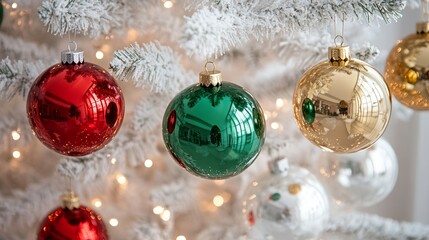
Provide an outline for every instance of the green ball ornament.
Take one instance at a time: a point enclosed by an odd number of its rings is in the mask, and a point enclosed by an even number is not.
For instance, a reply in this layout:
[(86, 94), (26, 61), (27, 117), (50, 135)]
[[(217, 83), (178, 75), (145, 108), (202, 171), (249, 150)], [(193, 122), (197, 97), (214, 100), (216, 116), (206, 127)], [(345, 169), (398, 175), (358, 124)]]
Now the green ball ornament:
[(3, 18), (3, 8), (2, 1), (0, 0), (0, 26), (1, 26)]
[(261, 150), (265, 136), (265, 121), (263, 111), (257, 101), (241, 87), (232, 83), (221, 81), (221, 73), (214, 69), (210, 71), (206, 70), (200, 73), (200, 84), (192, 85), (181, 92), (171, 101), (164, 114), (162, 129), (165, 146), (174, 159), (184, 168), (191, 173), (203, 178), (212, 179), (225, 179), (239, 174), (252, 164)]

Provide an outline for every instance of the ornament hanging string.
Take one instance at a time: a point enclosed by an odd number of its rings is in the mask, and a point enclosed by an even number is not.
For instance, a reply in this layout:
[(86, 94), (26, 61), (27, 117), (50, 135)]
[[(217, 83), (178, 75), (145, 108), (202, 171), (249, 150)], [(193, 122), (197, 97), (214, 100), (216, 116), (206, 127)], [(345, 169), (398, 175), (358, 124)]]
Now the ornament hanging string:
[(76, 29), (75, 29), (73, 34), (73, 38), (72, 40), (70, 32), (68, 32), (68, 51), (71, 51), (72, 46), (74, 50), (72, 51), (77, 51), (76, 35)]
[(70, 176), (64, 176), (65, 184), (65, 188), (66, 192), (72, 192), (72, 181)]
[[(335, 47), (336, 46), (343, 46), (345, 40), (344, 35), (344, 25), (345, 19), (344, 12), (341, 21), (341, 34), (337, 34), (337, 17), (335, 14), (334, 19), (334, 24), (333, 28), (335, 37), (334, 40)], [(340, 41), (339, 45), (338, 42), (338, 41)]]
[(427, 22), (429, 21), (429, 0), (422, 0), (422, 14), (421, 19), (422, 21)]
[(210, 72), (208, 69), (208, 64), (212, 64), (213, 67), (211, 71), (213, 73), (215, 73), (216, 67), (215, 63), (213, 61), (209, 60), (207, 60), (204, 66), (206, 73), (209, 74)]

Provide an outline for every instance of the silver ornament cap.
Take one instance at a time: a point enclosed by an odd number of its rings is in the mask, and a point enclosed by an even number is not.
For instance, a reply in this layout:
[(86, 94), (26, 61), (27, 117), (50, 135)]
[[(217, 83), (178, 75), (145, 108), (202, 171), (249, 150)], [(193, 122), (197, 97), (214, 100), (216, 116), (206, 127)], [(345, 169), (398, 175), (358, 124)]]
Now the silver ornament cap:
[(61, 60), (62, 64), (80, 64), (84, 63), (84, 52), (81, 50), (69, 51), (71, 50), (66, 50), (61, 52)]

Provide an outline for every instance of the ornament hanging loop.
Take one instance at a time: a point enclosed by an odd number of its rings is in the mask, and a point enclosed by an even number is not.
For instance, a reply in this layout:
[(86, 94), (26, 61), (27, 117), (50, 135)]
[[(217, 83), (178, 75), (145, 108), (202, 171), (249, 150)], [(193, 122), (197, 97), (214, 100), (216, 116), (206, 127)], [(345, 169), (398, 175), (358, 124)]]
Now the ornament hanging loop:
[(344, 37), (340, 35), (337, 35), (334, 39), (335, 46), (338, 47), (343, 46), (344, 42)]
[[(70, 32), (68, 32), (68, 51), (77, 51), (76, 35), (76, 28), (73, 33), (73, 38), (72, 40)], [(72, 49), (72, 46), (74, 50), (70, 50)]]
[(328, 59), (332, 66), (346, 66), (349, 62), (351, 57), (350, 54), (350, 50), (349, 46), (344, 46), (345, 39), (344, 36), (344, 29), (345, 15), (343, 14), (341, 19), (342, 25), (341, 34), (337, 34), (337, 30), (336, 27), (337, 23), (336, 16), (334, 16), (334, 36), (335, 34), (334, 43), (335, 47), (329, 47), (328, 52)]
[[(344, 13), (343, 13), (341, 21), (341, 34), (337, 34), (337, 17), (335, 14), (334, 19), (334, 36), (335, 34), (334, 42), (335, 46), (343, 46), (345, 38), (344, 37), (344, 33), (345, 17)], [(341, 41), (339, 45), (338, 43), (338, 39), (339, 40)]]
[(61, 60), (62, 64), (80, 64), (84, 63), (84, 55), (83, 51), (79, 50), (76, 41), (76, 28), (73, 33), (73, 39), (70, 32), (68, 34), (68, 41), (67, 50), (61, 52)]
[[(214, 62), (213, 61), (209, 61), (209, 60), (205, 63), (204, 67), (205, 69), (207, 74), (211, 73), (210, 72), (214, 73), (216, 70), (216, 66)], [(211, 64), (213, 68), (211, 69), (213, 70), (209, 71), (208, 66), (210, 64)]]

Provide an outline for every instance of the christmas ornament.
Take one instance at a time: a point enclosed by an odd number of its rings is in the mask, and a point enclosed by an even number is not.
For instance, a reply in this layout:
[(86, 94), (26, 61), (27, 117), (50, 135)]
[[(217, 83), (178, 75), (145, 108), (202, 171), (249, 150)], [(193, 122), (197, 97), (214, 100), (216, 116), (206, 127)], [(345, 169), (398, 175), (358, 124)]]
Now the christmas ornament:
[(391, 51), (387, 59), (385, 70), (385, 77), (392, 93), (401, 103), (415, 110), (429, 110), (429, 58), (426, 57), (429, 55), (429, 21), (417, 23), (417, 32), (408, 36), (405, 39), (398, 41)]
[(389, 121), (391, 110), (391, 95), (382, 75), (375, 69), (367, 63), (350, 57), (350, 47), (341, 45), (329, 48), (329, 60), (320, 63), (306, 71), (298, 83), (294, 92), (293, 105), (294, 113), (298, 126), (305, 137), (321, 148), (329, 151), (347, 153), (359, 151), (372, 145), (383, 133)]
[(42, 222), (38, 235), (38, 240), (64, 239), (83, 240), (107, 240), (108, 238), (106, 228), (100, 216), (92, 210), (90, 208), (80, 205), (77, 197), (72, 193), (62, 196), (63, 206), (52, 211)]
[[(206, 71), (200, 72), (200, 83), (189, 87), (182, 91), (171, 101), (164, 114), (162, 129), (164, 142), (169, 152), (178, 163), (189, 172), (201, 177), (211, 179), (222, 179), (234, 176), (240, 173), (253, 163), (260, 151), (264, 141), (265, 131), (265, 121), (263, 112), (257, 101), (241, 87), (229, 82), (222, 82), (221, 73), (215, 69), (213, 62), (207, 62)], [(213, 64), (213, 70), (207, 70), (207, 63)]]
[(253, 182), (244, 195), (242, 212), (244, 221), (250, 236), (256, 232), (263, 235), (265, 239), (284, 239), (307, 238), (316, 237), (323, 229), (329, 218), (329, 203), (327, 197), (323, 188), (316, 178), (307, 170), (299, 167), (288, 166), (286, 158), (271, 163), (271, 174), (263, 176)]
[(3, 8), (2, 1), (0, 0), (0, 26), (1, 26), (3, 18), (3, 17), (4, 12), (3, 14)]
[(84, 62), (82, 51), (69, 51), (62, 51), (62, 63), (54, 65), (41, 74), (35, 81), (29, 92), (27, 100), (27, 114), (30, 124), (36, 135), (43, 144), (61, 154), (72, 156), (80, 156), (89, 154), (100, 149), (110, 141), (120, 128), (123, 118), (125, 105), (121, 90), (112, 76), (108, 74), (106, 70), (92, 63)]
[(365, 207), (373, 205), (381, 201), (392, 191), (397, 179), (398, 171), (397, 159), (394, 151), (387, 141), (380, 139), (371, 147), (363, 151), (351, 154), (322, 153), (317, 172), (323, 184), (334, 199), (336, 204), (340, 206), (357, 207)]

